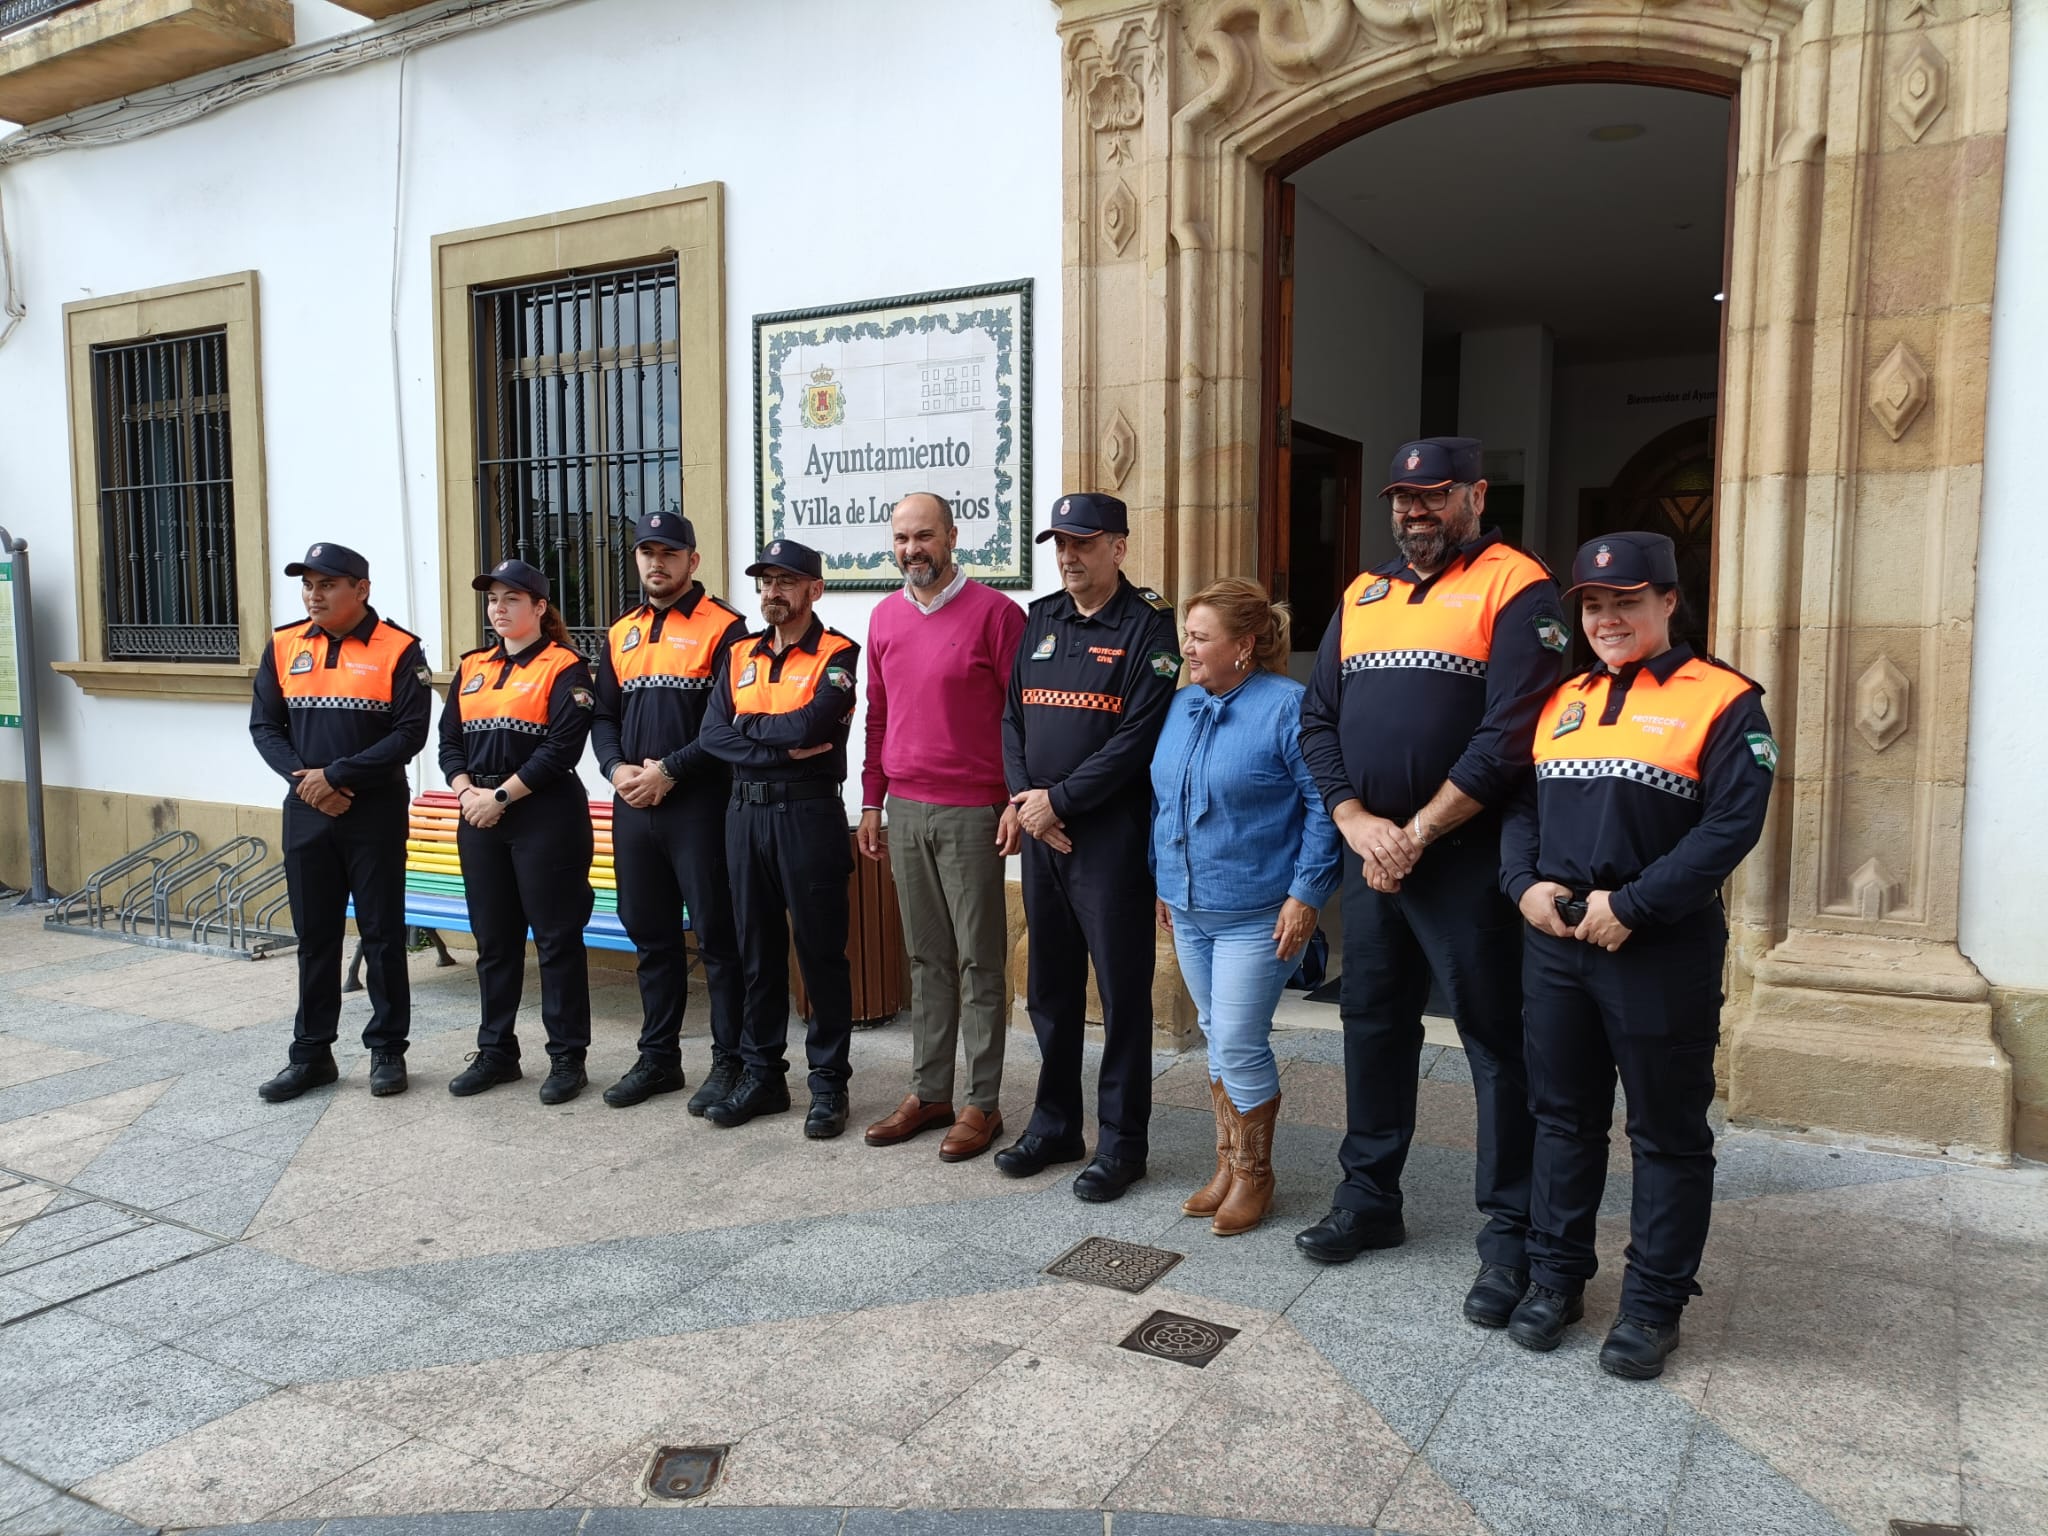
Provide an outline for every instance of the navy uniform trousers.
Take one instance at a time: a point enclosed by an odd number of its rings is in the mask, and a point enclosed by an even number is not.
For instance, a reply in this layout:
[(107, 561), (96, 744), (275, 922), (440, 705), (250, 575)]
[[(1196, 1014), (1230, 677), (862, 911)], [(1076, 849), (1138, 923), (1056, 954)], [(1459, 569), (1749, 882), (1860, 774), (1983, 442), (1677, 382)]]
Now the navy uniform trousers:
[(1625, 1095), (1633, 1164), (1631, 1232), (1620, 1304), (1623, 1314), (1661, 1324), (1676, 1321), (1688, 1298), (1701, 1293), (1695, 1279), (1710, 1224), (1715, 1159), (1708, 1113), (1713, 1097), (1727, 928), (1719, 901), (1669, 928), (1636, 932), (1616, 951), (1527, 929), (1524, 975), (1529, 1085), (1545, 1174), (1532, 1191), (1529, 1248), (1531, 1279), (1567, 1295), (1579, 1294), (1596, 1271), (1595, 1230), (1605, 1181), (1617, 1073)]
[(1077, 1141), (1084, 1135), (1082, 1074), (1088, 967), (1092, 959), (1104, 1014), (1105, 1042), (1098, 1091), (1099, 1155), (1142, 1162), (1147, 1154), (1152, 1082), (1152, 988), (1154, 977), (1154, 886), (1149, 870), (1147, 822), (1111, 807), (1070, 825), (1075, 851), (1061, 855), (1029, 835), (1023, 840), (1023, 903), (1030, 940), (1026, 1002), (1043, 1061), (1028, 1133), (1057, 1141)]
[(548, 1056), (570, 1064), (583, 1062), (591, 1039), (590, 994), (583, 931), (593, 911), (594, 895), (589, 880), (594, 840), (586, 798), (573, 777), (560, 786), (511, 803), (494, 827), (480, 829), (459, 821), (458, 842), (468, 910), (478, 950), (476, 969), (482, 1006), (478, 1053), (515, 1065), (521, 1057), (515, 1026), (523, 991), (527, 933), (531, 928), (540, 974)]
[(848, 1091), (852, 1010), (851, 968), (845, 953), (849, 934), (848, 885), (854, 854), (837, 785), (818, 798), (753, 803), (741, 799), (748, 786), (736, 785), (726, 831), (734, 913), (746, 979), (741, 1055), (745, 1072), (761, 1078), (785, 1075), (789, 1013), (788, 956), (792, 939), (812, 1010), (806, 1040), (810, 1090), (815, 1095)]
[(672, 1065), (680, 1065), (679, 1039), (688, 995), (688, 958), (682, 919), (686, 908), (709, 999), (714, 1061), (739, 1058), (745, 983), (734, 925), (725, 844), (725, 794), (699, 798), (673, 791), (659, 806), (640, 810), (614, 798), (612, 832), (620, 920), (636, 949), (636, 977), (644, 1011), (639, 1053)]
[(349, 811), (333, 818), (293, 797), (286, 800), (283, 813), (283, 859), (297, 950), (299, 997), (290, 1059), (298, 1064), (325, 1058), (338, 1038), (346, 909), (353, 896), (372, 1013), (362, 1041), (371, 1051), (404, 1054), (409, 1036), (410, 998), (405, 949), (404, 868), (409, 798), (406, 784), (358, 788)]
[(1434, 974), (1451, 1006), (1470, 1069), (1477, 1106), (1476, 1204), (1486, 1220), (1476, 1243), (1481, 1260), (1518, 1269), (1525, 1265), (1533, 1134), (1523, 1061), (1522, 918), (1499, 890), (1499, 821), (1484, 814), (1432, 844), (1396, 894), (1380, 894), (1364, 883), (1359, 856), (1346, 849), (1342, 900), (1343, 956), (1340, 1008), (1344, 1032), (1348, 1127), (1338, 1154), (1343, 1177), (1334, 1203), (1377, 1219), (1393, 1219), (1402, 1213), (1401, 1177), (1414, 1135), (1423, 1016)]

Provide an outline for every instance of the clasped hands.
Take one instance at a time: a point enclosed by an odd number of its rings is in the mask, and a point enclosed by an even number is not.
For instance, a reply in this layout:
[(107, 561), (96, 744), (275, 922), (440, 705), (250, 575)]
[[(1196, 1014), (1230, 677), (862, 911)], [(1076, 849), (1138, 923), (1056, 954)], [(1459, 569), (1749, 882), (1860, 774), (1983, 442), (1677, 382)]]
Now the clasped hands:
[[(1014, 836), (1019, 828), (1058, 853), (1072, 853), (1073, 845), (1062, 820), (1051, 807), (1049, 790), (1034, 787), (1012, 797), (998, 838), (999, 848), (1006, 854), (1021, 848), (1021, 839)], [(1005, 844), (1006, 831), (1015, 846)]]
[(294, 794), (303, 802), (330, 817), (338, 817), (350, 809), (354, 796), (354, 791), (332, 785), (328, 780), (323, 768), (293, 770)]
[(1556, 909), (1555, 900), (1559, 897), (1570, 898), (1573, 893), (1565, 886), (1555, 881), (1538, 881), (1525, 891), (1519, 903), (1521, 914), (1532, 927), (1558, 938), (1573, 938), (1596, 945), (1610, 952), (1617, 951), (1633, 932), (1613, 914), (1611, 903), (1611, 892), (1594, 890), (1586, 897), (1587, 915), (1576, 927), (1567, 924)]
[(1372, 889), (1387, 895), (1399, 891), (1403, 879), (1414, 869), (1427, 845), (1415, 833), (1414, 825), (1406, 826), (1368, 812), (1354, 799), (1338, 807), (1334, 819), (1349, 848), (1361, 859), (1363, 877)]

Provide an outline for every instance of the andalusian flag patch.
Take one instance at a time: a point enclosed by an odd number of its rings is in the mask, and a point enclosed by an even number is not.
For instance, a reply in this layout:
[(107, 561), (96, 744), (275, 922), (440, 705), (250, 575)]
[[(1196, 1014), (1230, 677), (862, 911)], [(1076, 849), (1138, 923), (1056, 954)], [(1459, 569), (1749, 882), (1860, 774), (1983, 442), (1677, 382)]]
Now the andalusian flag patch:
[(1167, 679), (1173, 679), (1177, 677), (1181, 667), (1181, 658), (1170, 652), (1156, 651), (1150, 654), (1149, 663), (1156, 676)]
[(1552, 616), (1544, 615), (1536, 618), (1534, 622), (1539, 642), (1543, 647), (1555, 653), (1562, 654), (1568, 650), (1570, 642), (1569, 630), (1562, 620)]
[(852, 674), (844, 668), (834, 666), (825, 669), (824, 680), (827, 686), (837, 689), (850, 691), (854, 686)]
[(1774, 774), (1778, 763), (1778, 748), (1772, 737), (1766, 733), (1752, 732), (1746, 734), (1746, 741), (1757, 764), (1766, 771)]

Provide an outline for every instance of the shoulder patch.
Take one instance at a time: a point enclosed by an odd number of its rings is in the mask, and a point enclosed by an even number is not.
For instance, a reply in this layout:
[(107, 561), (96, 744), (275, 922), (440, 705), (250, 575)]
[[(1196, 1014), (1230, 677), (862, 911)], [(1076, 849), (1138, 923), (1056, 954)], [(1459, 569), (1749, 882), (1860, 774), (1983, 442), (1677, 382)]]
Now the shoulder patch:
[(432, 675), (431, 668), (423, 661), (415, 667), (414, 672), (417, 681), (424, 687), (432, 687)]
[(1152, 651), (1148, 659), (1149, 667), (1156, 676), (1171, 680), (1177, 678), (1182, 666), (1182, 658), (1170, 651)]
[(1773, 738), (1765, 732), (1747, 732), (1744, 737), (1756, 764), (1767, 772), (1774, 774), (1778, 763), (1778, 748)]
[(1570, 632), (1564, 621), (1552, 615), (1540, 614), (1534, 620), (1534, 626), (1540, 646), (1559, 655), (1566, 654), (1570, 645)]
[(1172, 612), (1173, 605), (1153, 588), (1146, 587), (1137, 589), (1139, 597), (1155, 610), (1165, 612)]
[(846, 669), (835, 665), (826, 667), (823, 676), (824, 682), (830, 687), (850, 691), (854, 685), (854, 679), (852, 673)]
[(590, 689), (578, 686), (571, 689), (571, 698), (574, 704), (586, 710), (594, 710), (594, 696)]

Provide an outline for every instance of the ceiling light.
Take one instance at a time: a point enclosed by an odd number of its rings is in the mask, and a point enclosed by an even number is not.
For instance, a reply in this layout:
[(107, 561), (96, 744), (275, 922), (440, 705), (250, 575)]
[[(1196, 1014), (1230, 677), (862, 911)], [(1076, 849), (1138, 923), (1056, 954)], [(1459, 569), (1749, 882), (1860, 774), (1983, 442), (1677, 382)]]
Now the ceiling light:
[(1713, 301), (1717, 303), (1725, 302), (1726, 296), (1725, 292), (1717, 292), (1713, 297)]
[(1626, 142), (1643, 136), (1646, 131), (1643, 125), (1635, 123), (1619, 123), (1596, 127), (1589, 132), (1588, 137), (1595, 142), (1608, 143)]

